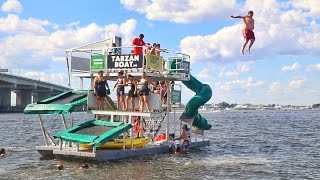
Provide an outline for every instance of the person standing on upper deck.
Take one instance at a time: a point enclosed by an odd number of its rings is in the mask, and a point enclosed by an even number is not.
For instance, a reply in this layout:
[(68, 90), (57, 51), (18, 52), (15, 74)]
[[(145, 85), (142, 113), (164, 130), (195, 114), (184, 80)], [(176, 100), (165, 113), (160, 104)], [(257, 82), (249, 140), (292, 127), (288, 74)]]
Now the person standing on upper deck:
[(255, 40), (255, 36), (253, 31), (254, 27), (254, 19), (252, 18), (254, 13), (252, 12), (254, 11), (249, 11), (247, 15), (243, 16), (230, 16), (233, 18), (242, 18), (244, 23), (243, 26), (243, 31), (242, 31), (244, 39), (244, 43), (242, 44), (241, 53), (244, 54), (244, 50), (246, 46), (250, 39), (250, 43), (248, 48), (247, 51), (250, 55), (250, 49), (253, 44)]
[(119, 71), (117, 76), (117, 80), (113, 88), (113, 91), (116, 87), (117, 89), (116, 88), (117, 92), (116, 90), (117, 98), (117, 109), (120, 110), (121, 110), (121, 105), (122, 103), (122, 108), (124, 111), (126, 107), (125, 104), (125, 97), (124, 90), (125, 92), (126, 78), (122, 75), (124, 75), (124, 72), (123, 71)]
[(133, 46), (134, 46), (133, 53), (134, 55), (138, 55), (143, 54), (143, 47), (141, 47), (145, 45), (145, 42), (143, 41), (144, 35), (142, 34), (140, 34), (139, 37), (134, 38), (132, 42)]

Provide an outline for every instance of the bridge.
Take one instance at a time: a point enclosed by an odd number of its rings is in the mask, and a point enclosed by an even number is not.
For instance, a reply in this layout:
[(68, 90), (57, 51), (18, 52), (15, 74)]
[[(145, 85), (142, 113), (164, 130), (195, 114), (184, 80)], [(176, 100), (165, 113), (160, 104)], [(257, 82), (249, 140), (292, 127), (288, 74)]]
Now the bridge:
[[(0, 73), (0, 112), (20, 111), (24, 109), (26, 105), (58, 94), (65, 91), (69, 90), (69, 88), (62, 86), (41, 81), (23, 77), (11, 75), (6, 73)], [(14, 108), (11, 104), (11, 92), (16, 93), (15, 104)]]

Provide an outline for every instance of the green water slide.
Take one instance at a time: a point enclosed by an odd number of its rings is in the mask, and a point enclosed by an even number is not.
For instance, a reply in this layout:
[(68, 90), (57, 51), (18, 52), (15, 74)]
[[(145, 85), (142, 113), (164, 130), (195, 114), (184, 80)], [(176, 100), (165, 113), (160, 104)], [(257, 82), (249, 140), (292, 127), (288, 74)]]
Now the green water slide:
[[(94, 90), (87, 91), (89, 90), (70, 90), (48, 98), (31, 104), (27, 105), (23, 112), (26, 114), (66, 114), (72, 112), (79, 106), (86, 105), (88, 100), (88, 93), (92, 93), (93, 91)], [(106, 110), (116, 110), (116, 107), (112, 100), (109, 96), (106, 96), (105, 107)]]
[(208, 124), (207, 120), (198, 113), (198, 111), (199, 107), (203, 105), (208, 101), (209, 101), (212, 95), (212, 91), (209, 85), (201, 83), (201, 82), (191, 75), (190, 76), (190, 80), (188, 81), (183, 81), (181, 82), (191, 90), (197, 94), (191, 98), (188, 102), (184, 111), (181, 117), (180, 118), (181, 120), (186, 119), (193, 119), (193, 121), (192, 125), (200, 129), (207, 130), (211, 129), (212, 125)]
[(70, 90), (49, 98), (27, 105), (23, 112), (26, 114), (66, 114), (71, 112), (74, 111), (77, 106), (79, 106), (83, 105), (87, 103), (87, 97), (88, 91), (84, 90), (73, 90), (75, 91)]
[(71, 142), (79, 144), (86, 144), (95, 147), (99, 147), (103, 144), (111, 140), (112, 140), (122, 133), (125, 132), (131, 128), (132, 128), (132, 125), (121, 122), (111, 122), (100, 120), (92, 120), (87, 122), (86, 122), (68, 129), (64, 131), (58, 132), (58, 133), (54, 135), (54, 137), (64, 141)]

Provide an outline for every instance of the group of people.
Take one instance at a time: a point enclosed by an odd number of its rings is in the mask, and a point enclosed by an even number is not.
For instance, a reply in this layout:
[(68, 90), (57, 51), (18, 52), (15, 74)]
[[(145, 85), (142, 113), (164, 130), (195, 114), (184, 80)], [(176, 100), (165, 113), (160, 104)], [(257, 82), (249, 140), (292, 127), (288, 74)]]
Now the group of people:
[(144, 39), (144, 35), (142, 34), (139, 35), (139, 36), (133, 39), (132, 44), (134, 47), (132, 53), (133, 54), (138, 55), (143, 54), (143, 48), (145, 45), (145, 54), (151, 54), (160, 56), (161, 49), (160, 48), (160, 44), (158, 43), (153, 43), (152, 47), (150, 43), (145, 43), (143, 39)]
[[(135, 104), (135, 98), (140, 97), (139, 106), (140, 104), (139, 110), (142, 112), (145, 108), (149, 112), (151, 111), (149, 101), (149, 95), (151, 92), (156, 94), (160, 94), (161, 98), (161, 102), (165, 104), (167, 98), (166, 94), (168, 85), (164, 81), (158, 82), (153, 82), (147, 77), (145, 72), (142, 73), (139, 81), (135, 80), (131, 74), (125, 76), (123, 71), (118, 72), (116, 83), (113, 88), (114, 91), (116, 88), (117, 102), (117, 109), (126, 111), (129, 110), (129, 102), (131, 102), (131, 110), (133, 111), (136, 109)], [(97, 98), (97, 110), (104, 110), (104, 103), (106, 95), (110, 95), (110, 89), (106, 78), (103, 71), (99, 71), (97, 76), (94, 80), (93, 85), (94, 93)], [(126, 85), (130, 89), (126, 95), (125, 93), (125, 89)], [(150, 83), (154, 87), (152, 91), (150, 91), (149, 87)], [(140, 87), (138, 90), (138, 83)]]

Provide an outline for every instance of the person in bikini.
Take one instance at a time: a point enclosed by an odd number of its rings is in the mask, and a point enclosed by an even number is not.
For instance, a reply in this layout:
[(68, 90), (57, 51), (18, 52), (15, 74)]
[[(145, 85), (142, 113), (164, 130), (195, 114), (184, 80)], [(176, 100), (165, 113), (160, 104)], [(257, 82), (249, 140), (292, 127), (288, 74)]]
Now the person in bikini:
[(255, 40), (255, 36), (253, 31), (254, 27), (254, 19), (252, 18), (254, 13), (252, 12), (254, 11), (249, 11), (247, 15), (243, 16), (230, 16), (233, 18), (242, 18), (244, 23), (243, 26), (243, 31), (242, 31), (244, 39), (244, 43), (242, 45), (241, 49), (241, 53), (244, 54), (244, 50), (246, 46), (250, 39), (250, 43), (248, 47), (247, 51), (250, 55), (250, 50)]
[(130, 99), (131, 101), (131, 110), (134, 111), (135, 109), (135, 99), (137, 96), (137, 81), (132, 78), (134, 77), (130, 74), (128, 74), (127, 81), (127, 86), (130, 86), (130, 89), (126, 98), (125, 110), (129, 109), (128, 108), (128, 103)]
[(149, 87), (148, 88), (149, 83), (155, 85), (155, 83), (154, 83), (148, 79), (145, 72), (143, 72), (141, 76), (140, 82), (141, 86), (139, 93), (140, 97), (140, 111), (143, 112), (145, 106), (147, 107), (147, 111), (150, 112), (149, 98), (148, 97), (150, 92)]
[(120, 110), (121, 110), (121, 103), (124, 110), (125, 108), (125, 99), (124, 88), (126, 83), (125, 81), (125, 77), (123, 77), (124, 72), (122, 71), (121, 70), (118, 74), (118, 77), (116, 82), (113, 88), (113, 91), (116, 87), (117, 89), (117, 109)]

